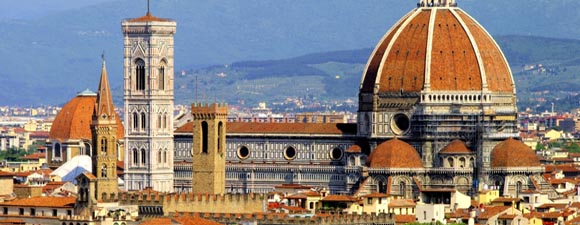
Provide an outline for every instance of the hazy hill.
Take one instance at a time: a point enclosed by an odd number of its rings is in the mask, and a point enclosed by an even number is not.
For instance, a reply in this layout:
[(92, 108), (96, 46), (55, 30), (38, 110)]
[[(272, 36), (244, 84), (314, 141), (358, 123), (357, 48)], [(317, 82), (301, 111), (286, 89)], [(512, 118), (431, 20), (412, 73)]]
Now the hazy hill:
[[(230, 64), (211, 66), (187, 71), (186, 76), (176, 76), (176, 102), (186, 104), (194, 101), (195, 95), (196, 79), (199, 99), (216, 99), (236, 103), (244, 102), (250, 106), (260, 101), (283, 101), (286, 97), (305, 98), (312, 98), (321, 101), (333, 101), (344, 100), (348, 98), (356, 99), (359, 84), (364, 67), (371, 52), (371, 47), (359, 50), (339, 51), (310, 54), (287, 59), (258, 61), (243, 61)], [(561, 110), (568, 110), (578, 106), (579, 96), (575, 97), (574, 93), (580, 90), (580, 59), (580, 40), (560, 39), (511, 35), (513, 36), (500, 36), (496, 38), (511, 65), (517, 87), (520, 108), (530, 107), (542, 111), (549, 107), (551, 102), (555, 102)], [(545, 97), (547, 101), (536, 106), (539, 97)], [(524, 69), (534, 65), (535, 69)], [(541, 68), (537, 68), (539, 64), (543, 64)]]
[[(289, 58), (309, 53), (373, 47), (393, 23), (415, 6), (415, 1), (385, 0), (352, 1), (348, 0), (279, 0), (275, 1), (257, 0), (234, 1), (224, 0), (161, 0), (152, 2), (152, 11), (155, 16), (174, 18), (178, 23), (176, 42), (176, 71), (202, 68), (209, 65), (224, 64), (245, 60), (265, 60)], [(105, 50), (112, 85), (117, 89), (121, 88), (122, 70), (122, 37), (119, 24), (123, 18), (142, 16), (145, 12), (145, 1), (139, 6), (135, 0), (101, 0), (88, 7), (74, 4), (69, 8), (50, 11), (49, 15), (18, 20), (10, 19), (0, 20), (0, 81), (3, 85), (0, 94), (0, 105), (54, 104), (62, 104), (78, 92), (87, 88), (96, 89), (100, 67), (100, 54)], [(555, 1), (491, 0), (485, 1), (465, 0), (459, 2), (460, 6), (474, 17), (493, 34), (515, 34), (560, 37), (575, 39), (580, 38), (580, 16), (577, 12), (580, 2), (576, 0), (563, 0)], [(306, 68), (312, 73), (319, 71), (331, 71), (344, 65), (320, 65), (314, 68)], [(286, 65), (287, 72), (294, 70)], [(266, 75), (268, 70), (262, 69)]]

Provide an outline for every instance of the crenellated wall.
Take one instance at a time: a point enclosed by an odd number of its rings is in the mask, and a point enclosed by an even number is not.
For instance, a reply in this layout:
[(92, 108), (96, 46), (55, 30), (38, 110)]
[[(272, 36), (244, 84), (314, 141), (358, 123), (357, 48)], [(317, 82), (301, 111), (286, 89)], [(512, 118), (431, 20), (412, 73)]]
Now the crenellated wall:
[(205, 194), (197, 194), (185, 193), (169, 194), (153, 192), (147, 193), (125, 193), (119, 194), (119, 201), (121, 205), (157, 206), (163, 206), (164, 215), (177, 212), (193, 212), (216, 213), (257, 213), (264, 212), (267, 204), (267, 196), (260, 194), (225, 194), (221, 195)]
[(394, 215), (392, 214), (364, 214), (360, 215), (354, 214), (332, 214), (323, 216), (299, 218), (301, 217), (289, 217), (284, 214), (260, 214), (254, 213), (250, 214), (238, 213), (190, 213), (178, 212), (180, 213), (170, 214), (174, 217), (198, 217), (222, 223), (230, 223), (234, 222), (238, 224), (242, 222), (255, 222), (255, 224), (293, 224), (316, 225), (336, 225), (357, 224), (361, 225), (382, 224), (388, 225), (389, 224), (395, 224)]

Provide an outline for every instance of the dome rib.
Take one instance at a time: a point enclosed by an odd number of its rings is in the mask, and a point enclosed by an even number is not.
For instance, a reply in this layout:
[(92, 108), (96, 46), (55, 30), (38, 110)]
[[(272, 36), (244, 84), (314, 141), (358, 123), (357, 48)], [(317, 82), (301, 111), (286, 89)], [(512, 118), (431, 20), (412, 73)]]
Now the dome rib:
[(492, 37), (474, 20), (460, 9), (453, 7), (429, 7), (414, 9), (388, 31), (377, 45), (367, 63), (361, 85), (361, 94), (368, 93), (400, 93), (404, 92), (417, 94), (424, 91), (454, 91), (491, 92), (500, 94), (515, 93), (513, 78), (505, 57)]
[(373, 93), (379, 67), (381, 64), (383, 56), (387, 48), (393, 37), (402, 25), (411, 15), (415, 13), (414, 11), (410, 11), (397, 22), (381, 39), (374, 49), (369, 59), (365, 68), (361, 82), (361, 92)]
[(496, 92), (511, 92), (515, 93), (514, 82), (512, 74), (505, 57), (498, 44), (492, 39), (490, 34), (474, 19), (466, 13), (460, 10), (455, 11), (462, 19), (470, 30), (477, 44), (482, 59), (487, 82), (489, 90)]
[[(425, 70), (425, 64), (416, 62), (424, 62), (427, 48), (428, 27), (428, 23), (430, 16), (430, 11), (417, 10), (415, 14), (405, 21), (402, 27), (399, 28), (382, 58), (377, 77), (375, 86), (379, 87), (378, 92), (400, 92), (401, 90), (405, 92), (420, 92), (423, 87)], [(410, 78), (411, 82), (405, 82), (405, 76), (414, 76)], [(419, 74), (419, 79), (416, 78)]]

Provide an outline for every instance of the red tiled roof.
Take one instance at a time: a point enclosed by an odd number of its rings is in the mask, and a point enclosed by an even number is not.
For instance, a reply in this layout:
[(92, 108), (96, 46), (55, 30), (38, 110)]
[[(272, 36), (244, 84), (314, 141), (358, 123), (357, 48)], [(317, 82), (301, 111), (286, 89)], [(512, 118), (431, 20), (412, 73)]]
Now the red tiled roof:
[(573, 172), (580, 173), (580, 170), (577, 165), (573, 164), (564, 164), (560, 165), (545, 165), (545, 172), (548, 173), (554, 172), (560, 170), (564, 172)]
[(373, 150), (368, 159), (370, 168), (423, 168), (422, 162), (418, 153), (411, 145), (396, 138), (393, 139), (389, 140), (382, 143)]
[(329, 195), (327, 196), (320, 201), (329, 202), (355, 202), (358, 200), (355, 198), (350, 196), (344, 195)]
[(21, 157), (21, 159), (33, 160), (37, 160), (41, 158), (46, 158), (46, 154), (44, 153), (35, 153)]
[(171, 20), (169, 19), (161, 18), (153, 16), (150, 12), (147, 12), (146, 15), (143, 16), (138, 18), (129, 19), (126, 21), (131, 22), (170, 22)]
[(516, 140), (512, 138), (508, 138), (510, 139), (505, 140), (494, 147), (491, 154), (492, 158), (491, 167), (536, 167), (541, 166), (540, 162), (537, 156), (531, 148), (520, 141)]
[[(228, 122), (226, 125), (226, 133), (257, 134), (325, 134), (338, 135), (343, 134), (348, 135), (352, 135), (356, 134), (356, 124), (332, 123), (257, 123), (235, 122)], [(193, 129), (193, 122), (189, 122), (175, 130), (175, 133), (192, 133)]]
[(397, 224), (402, 223), (411, 223), (416, 222), (416, 216), (414, 215), (395, 215), (395, 221)]
[[(372, 93), (378, 83), (378, 92), (419, 92), (423, 89), (426, 79), (425, 75), (430, 75), (430, 89), (438, 91), (455, 90), (468, 91), (483, 90), (483, 72), (485, 72), (486, 83), (491, 92), (513, 93), (513, 85), (512, 76), (504, 56), (492, 37), (474, 20), (461, 10), (456, 8), (426, 8), (422, 7), (412, 11), (401, 19), (399, 23), (395, 24), (377, 45), (368, 62), (364, 74), (361, 91), (365, 93)], [(431, 52), (426, 52), (428, 39), (433, 40)], [(431, 63), (426, 65), (427, 56), (430, 56)], [(431, 23), (435, 29), (427, 29)], [(431, 14), (433, 10), (437, 10), (437, 14)], [(425, 72), (429, 69), (429, 73)]]
[(512, 207), (509, 206), (487, 206), (482, 211), (479, 216), (479, 218), (484, 219), (488, 219), (498, 214), (503, 212), (508, 209)]
[[(90, 125), (92, 121), (92, 117), (94, 110), (97, 96), (92, 96), (80, 95), (75, 97), (65, 104), (56, 116), (50, 131), (49, 138), (52, 139), (64, 140), (71, 139), (83, 139), (92, 140), (92, 135)], [(116, 114), (117, 128), (117, 139), (124, 139), (123, 129), (123, 125), (118, 114)]]
[(7, 202), (0, 202), (0, 206), (27, 206), (42, 207), (65, 208), (73, 208), (76, 198), (74, 197), (48, 197), (42, 196), (40, 197), (33, 197), (15, 200)]
[(15, 176), (15, 174), (10, 172), (0, 171), (0, 177), (11, 177)]
[(388, 207), (412, 207), (416, 206), (416, 202), (411, 199), (391, 199)]
[(451, 142), (440, 151), (439, 154), (467, 154), (472, 153), (467, 147), (465, 143), (465, 142), (456, 139)]
[(176, 221), (182, 224), (183, 225), (223, 225), (220, 223), (216, 222), (202, 218), (198, 216), (179, 216), (172, 218)]

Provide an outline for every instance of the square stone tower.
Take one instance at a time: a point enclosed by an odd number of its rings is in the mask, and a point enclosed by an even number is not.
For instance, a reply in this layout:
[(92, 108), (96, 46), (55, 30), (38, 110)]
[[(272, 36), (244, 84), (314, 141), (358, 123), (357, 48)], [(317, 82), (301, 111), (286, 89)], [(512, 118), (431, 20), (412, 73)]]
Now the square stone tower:
[(193, 145), (192, 149), (193, 165), (192, 193), (199, 193), (220, 194), (225, 192), (225, 162), (226, 154), (225, 149), (226, 139), (226, 124), (228, 111), (227, 104), (220, 104), (215, 103), (211, 104), (193, 104), (191, 108), (193, 120)]

